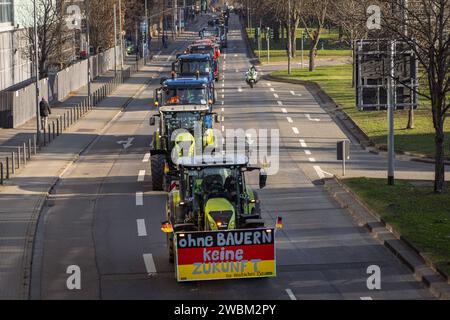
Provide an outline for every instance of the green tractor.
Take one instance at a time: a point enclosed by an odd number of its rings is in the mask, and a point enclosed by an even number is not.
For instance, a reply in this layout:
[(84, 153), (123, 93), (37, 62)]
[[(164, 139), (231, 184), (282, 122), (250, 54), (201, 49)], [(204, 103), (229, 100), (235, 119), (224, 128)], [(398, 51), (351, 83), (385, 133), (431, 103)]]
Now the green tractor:
[[(203, 145), (201, 150), (207, 146), (214, 144), (213, 127), (213, 122), (218, 122), (217, 115), (212, 112), (212, 101), (206, 79), (189, 78), (177, 79), (173, 74), (171, 79), (161, 79), (161, 87), (155, 90), (154, 97), (154, 103), (160, 113), (153, 115), (150, 119), (150, 125), (153, 126), (157, 125), (157, 129), (152, 139), (151, 150), (151, 164), (152, 182), (153, 190), (158, 191), (167, 190), (172, 178), (176, 178), (178, 174), (175, 166), (172, 160), (173, 150), (175, 148), (179, 154), (178, 156), (183, 156), (183, 152), (187, 152), (189, 156), (194, 156), (197, 146)], [(175, 137), (173, 137), (175, 130), (184, 129), (184, 133), (180, 133)], [(197, 132), (200, 137), (195, 138), (195, 131), (197, 125)], [(202, 141), (194, 141), (197, 139)]]
[(250, 186), (246, 185), (245, 173), (257, 170), (259, 171), (259, 188), (265, 188), (267, 176), (260, 168), (249, 166), (247, 156), (241, 156), (229, 157), (225, 156), (218, 158), (210, 156), (184, 157), (179, 160), (179, 179), (168, 195), (166, 207), (167, 221), (163, 223), (163, 231), (167, 233), (170, 263), (174, 261), (174, 233), (190, 232), (225, 231), (239, 229), (250, 229), (264, 227), (264, 222), (261, 218), (261, 213), (258, 195)]

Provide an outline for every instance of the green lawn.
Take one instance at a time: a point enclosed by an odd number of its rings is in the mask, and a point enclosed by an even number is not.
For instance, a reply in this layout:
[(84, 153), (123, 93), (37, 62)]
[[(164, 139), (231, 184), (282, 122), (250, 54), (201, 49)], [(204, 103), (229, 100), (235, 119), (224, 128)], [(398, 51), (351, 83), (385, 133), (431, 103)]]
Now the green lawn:
[[(317, 82), (328, 95), (348, 114), (369, 137), (376, 144), (382, 148), (386, 148), (387, 134), (387, 118), (386, 111), (361, 112), (356, 109), (355, 104), (355, 89), (351, 87), (351, 65), (339, 65), (331, 66), (317, 67), (314, 72), (310, 72), (306, 69), (293, 69), (292, 75), (289, 77), (286, 70), (274, 72), (273, 75), (285, 78), (297, 79)], [(434, 131), (429, 103), (426, 101), (422, 101), (419, 109), (415, 113), (415, 128), (410, 130), (406, 130), (407, 120), (407, 111), (396, 111), (396, 117), (395, 121), (396, 135), (395, 142), (397, 151), (409, 151), (428, 155), (432, 156), (434, 152)], [(449, 139), (450, 125), (450, 121), (447, 121), (446, 126), (447, 139)], [(450, 157), (449, 143), (447, 140), (446, 145), (446, 152)]]
[[(449, 276), (450, 274), (450, 191), (439, 195), (433, 193), (430, 186), (417, 185), (413, 182), (397, 180), (396, 186), (388, 186), (385, 179), (351, 178), (342, 181), (353, 190), (366, 204), (380, 215), (408, 240), (412, 243)], [(450, 183), (446, 189), (450, 190)]]
[[(325, 30), (323, 32), (319, 43), (317, 52), (319, 61), (321, 58), (346, 57), (350, 57), (351, 53), (349, 45), (343, 42), (340, 42), (338, 33), (336, 29), (332, 29), (331, 31)], [(280, 40), (270, 39), (270, 52), (271, 62), (287, 60), (286, 46), (286, 42), (281, 39)], [(296, 41), (297, 45), (296, 56), (294, 59), (295, 62), (300, 62), (301, 58), (301, 36), (302, 28), (298, 28)], [(254, 29), (247, 29), (247, 31), (251, 44), (253, 50), (256, 56), (258, 56), (258, 44), (254, 37)], [(267, 56), (267, 43), (264, 36), (261, 41), (261, 58), (262, 62), (266, 62)], [(310, 46), (310, 42), (305, 35), (305, 40), (303, 41), (304, 47), (304, 55), (305, 63), (307, 60)]]

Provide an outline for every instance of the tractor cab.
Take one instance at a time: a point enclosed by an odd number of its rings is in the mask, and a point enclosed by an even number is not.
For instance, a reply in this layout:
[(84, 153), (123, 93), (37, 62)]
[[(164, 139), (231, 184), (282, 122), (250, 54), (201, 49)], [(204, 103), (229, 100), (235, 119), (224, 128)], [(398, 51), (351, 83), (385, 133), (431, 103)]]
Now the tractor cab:
[(225, 156), (197, 156), (195, 157), (185, 157), (181, 158), (178, 165), (180, 176), (178, 185), (172, 189), (169, 195), (168, 218), (176, 230), (183, 231), (179, 229), (188, 226), (190, 230), (201, 231), (229, 230), (253, 228), (264, 226), (264, 222), (261, 218), (258, 195), (251, 187), (246, 184), (246, 173), (256, 170), (260, 171), (260, 189), (266, 185), (266, 176), (260, 168), (248, 166), (248, 157), (242, 156), (229, 157)]
[(206, 147), (214, 144), (213, 122), (218, 122), (217, 115), (211, 113), (208, 105), (199, 104), (185, 105), (170, 104), (159, 108), (159, 113), (150, 117), (150, 126), (157, 126), (156, 132), (153, 135), (150, 153), (151, 153), (151, 162), (152, 182), (153, 190), (157, 191), (168, 190), (169, 184), (173, 179), (178, 179), (178, 170), (173, 159), (186, 156), (191, 157), (195, 156), (198, 145), (202, 150)]
[(214, 56), (212, 56), (208, 53), (199, 53), (195, 54), (182, 54), (178, 56), (176, 61), (172, 65), (172, 70), (180, 77), (199, 77), (206, 78), (210, 84), (213, 88), (215, 86), (213, 84), (214, 80), (218, 81), (218, 61), (214, 61)]

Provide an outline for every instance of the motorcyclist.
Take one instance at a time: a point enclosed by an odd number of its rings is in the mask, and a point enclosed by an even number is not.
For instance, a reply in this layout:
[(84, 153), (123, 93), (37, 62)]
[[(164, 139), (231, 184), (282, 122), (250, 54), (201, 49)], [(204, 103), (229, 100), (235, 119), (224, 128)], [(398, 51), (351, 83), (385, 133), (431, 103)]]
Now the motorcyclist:
[(252, 66), (247, 70), (246, 75), (246, 80), (248, 83), (250, 79), (254, 78), (256, 83), (257, 81), (257, 70), (255, 66), (254, 65), (250, 65)]

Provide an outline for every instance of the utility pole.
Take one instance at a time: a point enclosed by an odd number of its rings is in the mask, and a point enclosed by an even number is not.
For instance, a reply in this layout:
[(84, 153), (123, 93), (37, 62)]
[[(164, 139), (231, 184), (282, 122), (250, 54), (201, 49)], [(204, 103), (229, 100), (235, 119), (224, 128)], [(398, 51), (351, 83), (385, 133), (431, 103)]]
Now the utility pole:
[(114, 3), (113, 7), (114, 13), (113, 11), (114, 25), (114, 75), (117, 76), (117, 27), (116, 3)]
[(266, 37), (267, 43), (267, 61), (269, 64), (270, 60), (270, 27), (267, 27)]
[(302, 28), (301, 39), (301, 68), (303, 68), (304, 60), (304, 31)]
[(291, 28), (291, 0), (288, 0), (288, 75), (291, 75), (291, 67), (292, 49)]
[(388, 137), (388, 185), (395, 185), (395, 162), (394, 129), (394, 125), (395, 103), (395, 93), (396, 89), (394, 75), (395, 77), (395, 68), (394, 64), (395, 52), (396, 43), (395, 40), (390, 40), (389, 73), (387, 87), (388, 114), (388, 128), (389, 132)]
[[(39, 48), (37, 21), (37, 13), (36, 0), (33, 1), (34, 9), (34, 34), (35, 58), (34, 56), (35, 62), (35, 69), (36, 79), (35, 83), (36, 97), (36, 118), (37, 138), (37, 143), (40, 144), (41, 126), (40, 112), (39, 103), (40, 90), (39, 81)], [(46, 128), (41, 128), (44, 129)]]
[(90, 0), (86, 0), (86, 35), (87, 65), (87, 76), (88, 96), (88, 103), (90, 107), (91, 105), (91, 76), (90, 55), (90, 25), (89, 21), (90, 11)]

